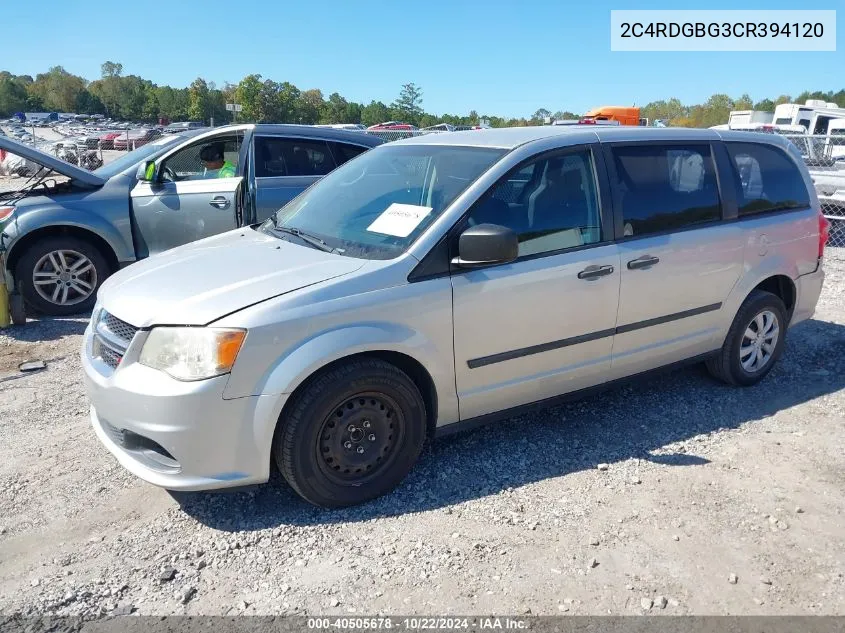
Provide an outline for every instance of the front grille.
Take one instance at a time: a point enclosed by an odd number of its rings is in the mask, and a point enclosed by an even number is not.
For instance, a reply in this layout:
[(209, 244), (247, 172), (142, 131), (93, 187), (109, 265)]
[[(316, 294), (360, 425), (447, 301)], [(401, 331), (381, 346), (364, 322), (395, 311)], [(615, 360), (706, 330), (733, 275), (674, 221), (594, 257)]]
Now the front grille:
[(95, 357), (99, 357), (102, 361), (113, 369), (118, 366), (122, 359), (122, 355), (101, 343), (101, 341), (97, 340), (95, 342)]
[(126, 322), (103, 310), (100, 319), (101, 327), (105, 327), (110, 332), (124, 341), (127, 347), (133, 338), (138, 329)]
[(95, 358), (99, 358), (107, 365), (113, 369), (117, 368), (136, 333), (139, 329), (107, 312), (103, 309), (99, 315), (94, 331), (92, 354)]

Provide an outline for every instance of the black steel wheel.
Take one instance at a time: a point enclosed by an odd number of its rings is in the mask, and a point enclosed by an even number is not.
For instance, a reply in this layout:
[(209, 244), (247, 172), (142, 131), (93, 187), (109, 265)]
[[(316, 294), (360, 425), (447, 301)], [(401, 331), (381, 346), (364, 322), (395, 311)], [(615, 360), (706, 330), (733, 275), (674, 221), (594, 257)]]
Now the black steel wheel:
[(419, 455), (425, 438), (426, 420), (425, 404), (415, 383), (403, 372), (393, 365), (374, 358), (359, 358), (334, 367), (311, 379), (294, 395), (277, 428), (273, 449), (274, 459), (285, 479), (298, 494), (313, 504), (324, 507), (341, 507), (355, 505), (385, 494), (397, 486), (409, 472)]
[(404, 437), (405, 423), (399, 406), (390, 398), (382, 393), (371, 392), (356, 395), (343, 402), (325, 420), (321, 429), (318, 449), (321, 462), (321, 468), (327, 477), (341, 484), (356, 483), (360, 484), (378, 477), (382, 471), (388, 468), (397, 453), (395, 449), (401, 444)]

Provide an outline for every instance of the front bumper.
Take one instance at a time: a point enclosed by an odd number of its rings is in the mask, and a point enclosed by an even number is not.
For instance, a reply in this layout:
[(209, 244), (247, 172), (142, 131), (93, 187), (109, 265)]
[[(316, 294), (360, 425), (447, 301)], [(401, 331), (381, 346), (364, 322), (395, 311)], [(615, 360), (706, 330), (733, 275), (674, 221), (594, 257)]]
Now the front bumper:
[(286, 396), (282, 395), (251, 396), (226, 400), (222, 397), (228, 376), (193, 382), (178, 381), (161, 372), (135, 362), (144, 333), (140, 332), (115, 371), (90, 355), (92, 333), (90, 325), (85, 333), (81, 357), (86, 388), (91, 404), (91, 421), (96, 435), (126, 469), (145, 481), (167, 489), (188, 491), (227, 488), (266, 482), (269, 477), (273, 433)]

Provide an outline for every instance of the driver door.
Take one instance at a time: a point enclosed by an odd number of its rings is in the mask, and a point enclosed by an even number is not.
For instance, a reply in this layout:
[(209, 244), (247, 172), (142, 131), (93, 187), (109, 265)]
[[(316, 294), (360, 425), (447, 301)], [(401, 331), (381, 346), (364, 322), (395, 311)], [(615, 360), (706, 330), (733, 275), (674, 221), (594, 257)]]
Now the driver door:
[(601, 155), (597, 145), (575, 147), (536, 157), (507, 175), (475, 204), (468, 214), (467, 225), (490, 223), (511, 228), (519, 238), (519, 257), (509, 264), (459, 270), (452, 273), (455, 372), (461, 419), (470, 419), (603, 383), (610, 368), (620, 287), (619, 249), (612, 241), (612, 217)]
[[(245, 154), (244, 133), (240, 131), (209, 137), (177, 148), (158, 161), (155, 182), (138, 182), (131, 191), (131, 216), (136, 243), (136, 250), (139, 257), (149, 256), (181, 245), (239, 227), (242, 208), (242, 188)], [(236, 177), (220, 177), (204, 168), (199, 158), (200, 150), (210, 144), (222, 144), (226, 160), (237, 166)]]

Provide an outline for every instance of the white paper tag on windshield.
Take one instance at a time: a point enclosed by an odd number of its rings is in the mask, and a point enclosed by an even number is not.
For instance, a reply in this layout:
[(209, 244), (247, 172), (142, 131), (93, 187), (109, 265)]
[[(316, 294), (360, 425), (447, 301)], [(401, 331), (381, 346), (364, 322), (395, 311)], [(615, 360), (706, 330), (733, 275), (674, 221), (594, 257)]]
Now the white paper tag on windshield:
[(393, 203), (366, 229), (369, 231), (399, 237), (407, 237), (422, 221), (432, 211), (431, 207), (397, 203)]

